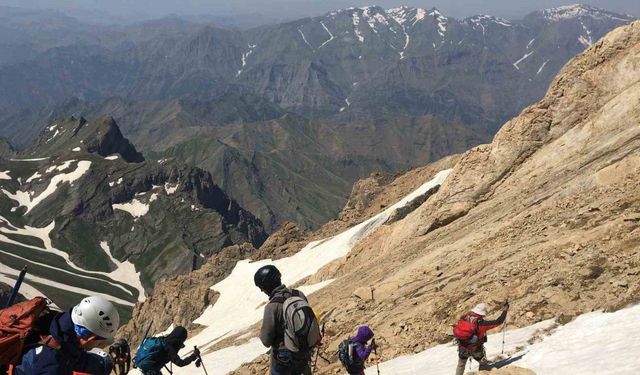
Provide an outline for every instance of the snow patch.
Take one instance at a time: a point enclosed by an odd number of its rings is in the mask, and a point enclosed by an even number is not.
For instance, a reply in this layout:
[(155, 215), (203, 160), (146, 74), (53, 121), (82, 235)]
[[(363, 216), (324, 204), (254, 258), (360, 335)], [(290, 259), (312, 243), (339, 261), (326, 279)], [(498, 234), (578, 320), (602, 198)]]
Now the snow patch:
[(236, 77), (240, 76), (243, 71), (243, 70), (247, 63), (247, 58), (252, 54), (253, 50), (257, 45), (255, 44), (248, 44), (248, 46), (249, 50), (245, 53), (242, 53), (241, 58), (242, 68), (237, 72)]
[(538, 70), (536, 74), (537, 75), (539, 75), (542, 71), (546, 65), (550, 60), (547, 60), (543, 62), (543, 63)]
[(116, 160), (120, 157), (117, 155), (111, 155), (104, 158), (107, 160)]
[(321, 44), (318, 48), (319, 49), (323, 47), (325, 45), (333, 40), (334, 40), (334, 36), (330, 31), (325, 25), (322, 21), (320, 23), (327, 33), (329, 34), (330, 38)]
[(116, 185), (120, 185), (122, 183), (123, 179), (121, 176), (117, 181), (115, 181), (109, 182), (109, 186), (112, 187)]
[(423, 9), (419, 8), (416, 11), (416, 15), (414, 16), (413, 21), (411, 26), (413, 27), (418, 22), (424, 19), (427, 15), (427, 11)]
[(387, 26), (389, 25), (388, 19), (384, 15), (379, 12), (379, 8), (372, 6), (365, 7), (360, 8), (363, 12), (363, 16), (365, 20), (374, 33), (378, 33), (377, 25), (380, 24)]
[[(127, 212), (133, 216), (134, 218), (138, 218), (143, 216), (147, 214), (151, 205), (142, 202), (135, 198), (131, 201), (126, 203), (114, 204), (112, 205), (113, 209), (121, 210)], [(152, 202), (151, 198), (148, 203)]]
[(533, 54), (536, 51), (532, 51), (528, 53), (527, 53), (521, 58), (515, 62), (514, 61), (513, 65), (517, 70), (520, 70), (519, 65), (519, 64)]
[(113, 279), (134, 287), (138, 290), (138, 301), (145, 301), (145, 292), (140, 280), (140, 272), (136, 272), (134, 264), (127, 260), (123, 262), (121, 262), (114, 258), (107, 241), (101, 241), (100, 244), (101, 247), (109, 257), (112, 262), (116, 265), (116, 269), (108, 274)]
[(81, 151), (81, 148), (80, 147), (76, 147), (72, 149), (72, 151), (77, 152)]
[(27, 182), (25, 183), (29, 183), (37, 179), (39, 179), (43, 176), (37, 171), (25, 181)]
[(299, 28), (297, 29), (306, 45), (307, 45), (311, 48), (313, 49), (313, 48), (309, 43), (306, 38), (305, 35), (301, 29), (301, 27), (297, 27)]
[(172, 184), (168, 183), (166, 183), (165, 182), (164, 189), (167, 195), (171, 195), (175, 193), (177, 190), (179, 186), (179, 183)]
[(447, 18), (443, 16), (442, 15), (437, 9), (434, 9), (433, 11), (428, 14), (433, 17), (434, 17), (438, 25), (438, 34), (444, 39), (445, 35), (447, 28)]
[(76, 161), (74, 160), (69, 160), (62, 163), (64, 164), (51, 166), (50, 167), (46, 169), (45, 173), (51, 173), (55, 171), (63, 171), (71, 167), (71, 165)]
[(10, 180), (12, 179), (10, 175), (9, 176), (10, 171), (8, 170), (6, 171), (0, 171), (0, 180)]
[(527, 45), (526, 48), (528, 50), (535, 40), (535, 38), (534, 38), (530, 40)]
[(356, 12), (352, 13), (352, 21), (354, 28), (354, 32), (359, 41), (362, 43), (364, 42), (364, 38), (359, 30), (360, 19), (358, 13), (354, 13)]
[[(67, 183), (71, 184), (78, 179), (88, 171), (91, 165), (91, 161), (79, 161), (74, 171), (64, 174), (59, 174), (52, 177), (46, 189), (36, 197), (32, 199), (32, 193), (18, 190), (16, 193), (11, 193), (3, 189), (1, 191), (11, 199), (17, 201), (19, 205), (27, 208), (25, 214), (29, 213), (31, 210), (44, 200), (55, 192), (59, 186), (66, 182)], [(55, 168), (57, 168), (65, 166), (66, 163), (61, 166)]]

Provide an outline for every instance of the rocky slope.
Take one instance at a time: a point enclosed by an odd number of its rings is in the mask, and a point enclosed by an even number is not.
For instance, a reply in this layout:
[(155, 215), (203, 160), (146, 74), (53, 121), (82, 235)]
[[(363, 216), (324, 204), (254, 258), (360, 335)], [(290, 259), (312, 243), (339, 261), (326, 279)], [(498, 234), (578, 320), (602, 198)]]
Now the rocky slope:
[[(60, 306), (67, 306), (85, 291), (100, 292), (120, 299), (121, 305), (144, 299), (144, 289), (149, 290), (160, 278), (187, 272), (199, 267), (204, 259), (233, 244), (249, 243), (258, 246), (267, 238), (259, 220), (232, 200), (213, 182), (210, 173), (172, 161), (147, 161), (123, 135), (112, 118), (105, 117), (94, 121), (72, 118), (55, 121), (46, 128), (34, 144), (11, 159), (0, 159), (2, 193), (0, 199), (1, 227), (0, 246), (1, 273), (11, 275), (26, 263), (30, 269), (28, 280)], [(54, 283), (47, 285), (47, 279), (69, 285), (68, 289)]]
[[(458, 317), (478, 302), (487, 302), (492, 317), (506, 299), (512, 304), (508, 326), (525, 326), (542, 320), (555, 318), (558, 324), (566, 323), (579, 314), (598, 309), (615, 310), (640, 300), (640, 184), (636, 177), (640, 169), (640, 113), (637, 104), (640, 100), (640, 21), (612, 32), (569, 63), (555, 79), (544, 99), (524, 110), (521, 115), (507, 122), (491, 144), (479, 146), (462, 155), (443, 185), (425, 201), (395, 221), (389, 221), (357, 243), (348, 255), (326, 266), (302, 283), (309, 286), (324, 280), (335, 280), (310, 296), (312, 304), (327, 325), (325, 354), (333, 363), (320, 362), (319, 374), (336, 373), (339, 366), (331, 355), (340, 341), (361, 324), (370, 324), (376, 333), (383, 358), (421, 351), (438, 343), (450, 341), (449, 331)], [(238, 370), (238, 374), (262, 373), (267, 369), (264, 356)], [(258, 333), (255, 324), (236, 343)], [(352, 201), (366, 195), (358, 192)], [(376, 186), (375, 182), (359, 186)]]

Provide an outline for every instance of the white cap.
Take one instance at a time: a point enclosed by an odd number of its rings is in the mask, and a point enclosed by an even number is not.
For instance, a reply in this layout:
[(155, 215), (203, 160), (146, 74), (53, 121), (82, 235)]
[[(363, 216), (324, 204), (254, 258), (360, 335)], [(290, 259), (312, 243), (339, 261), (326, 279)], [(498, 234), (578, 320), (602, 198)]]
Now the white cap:
[(481, 303), (477, 305), (470, 311), (478, 315), (482, 316), (486, 316), (487, 314), (486, 305), (483, 303)]
[(77, 305), (73, 308), (71, 317), (74, 324), (82, 326), (98, 336), (109, 339), (113, 338), (120, 324), (118, 311), (112, 303), (102, 296), (91, 296), (85, 298)]

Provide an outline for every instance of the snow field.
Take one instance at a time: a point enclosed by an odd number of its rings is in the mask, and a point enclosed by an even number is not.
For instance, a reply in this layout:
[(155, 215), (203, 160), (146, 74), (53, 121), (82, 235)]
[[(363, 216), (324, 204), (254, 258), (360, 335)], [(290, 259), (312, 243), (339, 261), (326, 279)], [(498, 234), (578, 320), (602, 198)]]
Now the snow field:
[[(538, 375), (635, 375), (640, 365), (640, 341), (634, 338), (640, 337), (640, 304), (611, 313), (605, 313), (600, 311), (583, 314), (571, 322), (557, 328), (548, 335), (530, 345), (529, 340), (539, 332), (548, 330), (554, 326), (553, 320), (544, 321), (524, 328), (507, 331), (505, 337), (505, 354), (509, 355), (508, 363), (520, 367), (530, 369)], [(381, 373), (400, 375), (426, 374), (435, 375), (447, 375), (453, 373), (457, 364), (457, 347), (452, 344), (444, 344), (426, 350), (418, 354), (399, 357), (379, 364)], [(494, 334), (490, 335), (486, 344), (487, 356), (491, 360), (501, 355), (502, 343), (502, 334), (496, 330)], [(472, 360), (472, 366), (467, 365), (467, 370), (478, 371), (477, 363)], [(365, 370), (367, 375), (377, 374), (376, 367)]]

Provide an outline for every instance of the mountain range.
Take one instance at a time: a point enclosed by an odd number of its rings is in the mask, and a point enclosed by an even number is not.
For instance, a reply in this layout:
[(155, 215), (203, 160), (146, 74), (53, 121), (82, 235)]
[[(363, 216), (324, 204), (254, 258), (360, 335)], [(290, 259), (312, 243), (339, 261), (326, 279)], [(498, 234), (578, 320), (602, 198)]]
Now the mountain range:
[[(535, 12), (515, 22), (484, 15), (459, 20), (441, 14), (438, 10), (409, 7), (386, 9), (374, 6), (338, 10), (322, 16), (244, 30), (227, 29), (175, 19), (165, 19), (138, 26), (90, 28), (85, 32), (50, 25), (41, 32), (56, 36), (49, 28), (57, 29), (70, 42), (44, 42), (21, 59), (0, 66), (0, 132), (17, 148), (24, 148), (52, 119), (73, 115), (91, 119), (106, 115), (115, 116), (123, 131), (142, 151), (155, 158), (174, 157), (210, 171), (216, 182), (244, 207), (258, 215), (269, 232), (288, 220), (312, 229), (336, 215), (346, 200), (352, 183), (374, 171), (393, 172), (408, 169), (489, 140), (506, 120), (542, 96), (556, 73), (570, 59), (613, 28), (630, 22), (633, 18), (580, 4)], [(381, 140), (394, 142), (393, 149), (376, 147)], [(15, 34), (24, 26), (9, 24)]]

